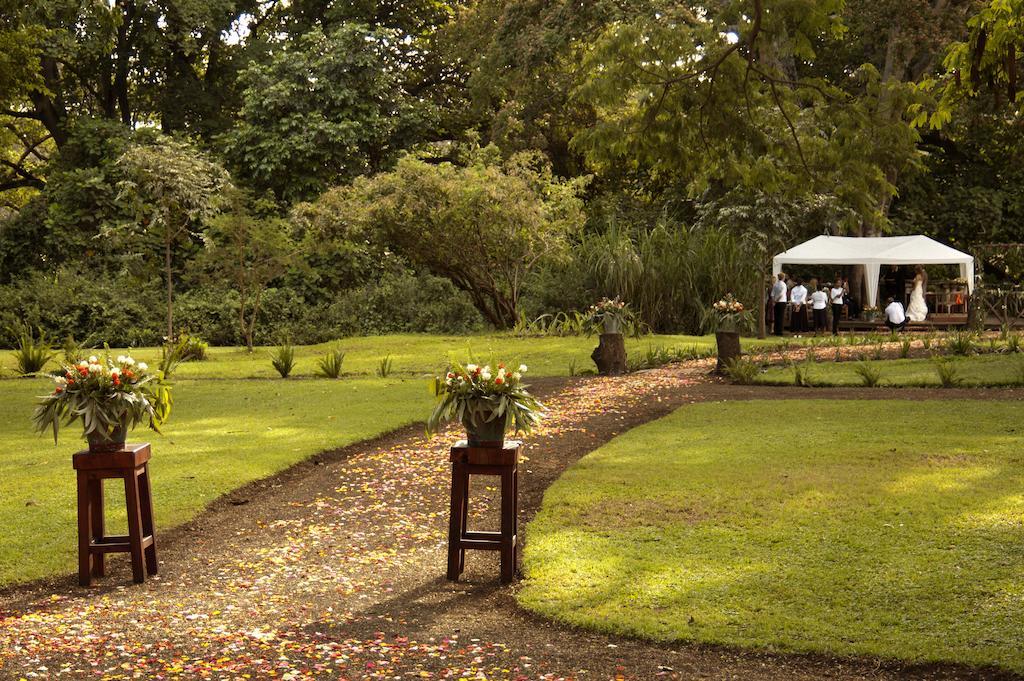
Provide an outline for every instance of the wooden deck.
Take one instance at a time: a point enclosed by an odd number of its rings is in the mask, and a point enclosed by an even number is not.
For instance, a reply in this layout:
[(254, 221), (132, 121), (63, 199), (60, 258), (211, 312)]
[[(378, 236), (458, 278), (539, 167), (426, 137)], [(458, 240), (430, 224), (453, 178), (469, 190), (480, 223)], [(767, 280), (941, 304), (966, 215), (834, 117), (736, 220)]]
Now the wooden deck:
[[(968, 323), (968, 316), (964, 314), (931, 314), (924, 322), (908, 322), (905, 331), (911, 332), (915, 331), (924, 332), (956, 329), (965, 327)], [(875, 331), (879, 330), (888, 332), (888, 327), (884, 324), (884, 320), (879, 319), (875, 321), (855, 320), (840, 320), (840, 331)], [(994, 326), (998, 328), (998, 323)]]

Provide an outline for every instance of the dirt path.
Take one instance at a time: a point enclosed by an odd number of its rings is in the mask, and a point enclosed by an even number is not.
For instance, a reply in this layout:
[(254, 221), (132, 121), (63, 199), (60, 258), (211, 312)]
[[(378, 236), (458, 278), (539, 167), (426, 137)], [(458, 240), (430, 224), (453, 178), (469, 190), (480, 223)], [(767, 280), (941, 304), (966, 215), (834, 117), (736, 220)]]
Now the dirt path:
[[(70, 577), (0, 594), (0, 678), (124, 678), (298, 679), (313, 678), (648, 679), (655, 678), (780, 679), (996, 678), (996, 672), (945, 667), (921, 667), (814, 656), (774, 655), (685, 644), (660, 645), (578, 631), (531, 616), (515, 606), (514, 587), (498, 588), (494, 554), (470, 554), (464, 579), (455, 585), (444, 580), (448, 482), (447, 447), (454, 435), (426, 442), (414, 427), (377, 440), (323, 455), (280, 476), (236, 491), (186, 527), (160, 537), (161, 576), (140, 587), (130, 585), (126, 561), (116, 560), (102, 586), (82, 591)], [(553, 416), (528, 442), (521, 483), (522, 521), (528, 521), (538, 509), (544, 490), (567, 466), (619, 432), (666, 414), (683, 404), (709, 400), (780, 398), (1024, 398), (1020, 391), (809, 389), (727, 386), (706, 379), (707, 363), (690, 363), (614, 379), (573, 380), (546, 385)], [(496, 523), (495, 490), (482, 485), (472, 491), (476, 523), (485, 528)]]

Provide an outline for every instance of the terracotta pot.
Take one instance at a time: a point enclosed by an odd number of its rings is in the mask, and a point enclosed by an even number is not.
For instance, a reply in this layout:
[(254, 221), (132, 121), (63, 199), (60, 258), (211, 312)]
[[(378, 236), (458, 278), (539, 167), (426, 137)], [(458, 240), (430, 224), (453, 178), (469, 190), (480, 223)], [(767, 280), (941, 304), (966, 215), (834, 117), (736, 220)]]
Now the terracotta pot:
[[(491, 414), (479, 413), (475, 421), (472, 415), (467, 415), (463, 420), (463, 424), (466, 430), (468, 444), (472, 447), (492, 447), (499, 448), (503, 446), (506, 427), (506, 419), (502, 417), (491, 418)], [(492, 420), (484, 420), (490, 418)]]
[(129, 428), (126, 419), (108, 434), (102, 431), (95, 431), (87, 435), (90, 452), (99, 453), (117, 451), (123, 449), (126, 441)]

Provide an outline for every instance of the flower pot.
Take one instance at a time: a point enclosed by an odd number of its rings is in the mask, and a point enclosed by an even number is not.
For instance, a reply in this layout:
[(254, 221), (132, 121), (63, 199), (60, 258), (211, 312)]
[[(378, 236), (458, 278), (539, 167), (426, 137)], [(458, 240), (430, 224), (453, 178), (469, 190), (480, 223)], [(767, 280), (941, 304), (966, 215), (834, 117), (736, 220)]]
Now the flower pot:
[(622, 334), (622, 323), (620, 318), (616, 316), (606, 316), (603, 320), (603, 324), (604, 334)]
[(717, 356), (716, 373), (723, 373), (728, 365), (733, 359), (737, 360), (741, 357), (740, 334), (736, 331), (726, 331), (718, 330), (716, 334), (717, 350), (718, 348)]
[(109, 434), (101, 430), (90, 433), (86, 436), (88, 441), (90, 452), (99, 453), (117, 451), (123, 449), (126, 441), (128, 430), (128, 425), (126, 421), (121, 421), (123, 422), (113, 429)]
[(469, 414), (462, 420), (467, 433), (467, 439), (469, 447), (502, 447), (504, 443), (504, 438), (506, 427), (506, 419), (502, 417), (491, 418), (492, 414), (480, 412), (475, 420), (473, 414)]

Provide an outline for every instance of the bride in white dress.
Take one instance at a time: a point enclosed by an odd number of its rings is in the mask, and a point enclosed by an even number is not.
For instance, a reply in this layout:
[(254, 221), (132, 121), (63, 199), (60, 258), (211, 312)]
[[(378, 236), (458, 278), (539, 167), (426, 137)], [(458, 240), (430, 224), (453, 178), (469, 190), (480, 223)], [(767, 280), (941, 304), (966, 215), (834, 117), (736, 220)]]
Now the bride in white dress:
[(925, 292), (927, 285), (927, 275), (923, 267), (919, 265), (916, 268), (916, 274), (914, 280), (914, 285), (907, 310), (907, 316), (911, 322), (921, 322), (926, 319), (928, 312), (927, 306), (925, 300)]

